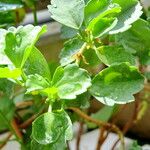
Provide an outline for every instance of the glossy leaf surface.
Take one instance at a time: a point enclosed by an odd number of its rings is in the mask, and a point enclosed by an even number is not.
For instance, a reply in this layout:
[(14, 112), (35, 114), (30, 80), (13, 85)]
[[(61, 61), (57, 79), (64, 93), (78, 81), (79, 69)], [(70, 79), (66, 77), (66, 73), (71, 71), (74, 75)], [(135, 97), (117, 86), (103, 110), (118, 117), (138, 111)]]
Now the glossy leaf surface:
[(105, 46), (98, 48), (97, 53), (99, 58), (104, 64), (109, 66), (116, 63), (127, 62), (128, 62), (132, 65), (135, 65), (135, 59), (133, 55), (127, 51), (124, 51), (126, 50), (122, 47), (116, 46)]
[(55, 143), (62, 135), (64, 139), (65, 140), (63, 141), (72, 139), (71, 122), (69, 116), (64, 112), (54, 113), (50, 112), (52, 113), (47, 112), (49, 113), (46, 113), (37, 118), (33, 123), (32, 128), (32, 135), (35, 141), (36, 141), (40, 144), (46, 145), (47, 144)]
[[(89, 76), (87, 71), (78, 67), (76, 64), (70, 64), (63, 69), (65, 70), (61, 70), (62, 75), (60, 79), (59, 76), (53, 78), (59, 78), (58, 82), (56, 82), (53, 86), (57, 88), (58, 90), (58, 96), (62, 99), (75, 99), (77, 95), (79, 95), (87, 91), (87, 90), (91, 85), (91, 81), (90, 76)], [(58, 71), (60, 71), (59, 69)]]
[(120, 5), (122, 9), (121, 8), (121, 13), (119, 13), (117, 17), (118, 21), (117, 25), (110, 31), (110, 34), (116, 34), (120, 32), (123, 32), (127, 30), (131, 27), (132, 23), (133, 23), (139, 19), (143, 12), (142, 11), (142, 6), (141, 6), (139, 1), (135, 0), (125, 0), (127, 1), (119, 0), (113, 0), (113, 2), (118, 4)]
[(21, 76), (22, 73), (20, 69), (16, 68), (18, 69), (11, 70), (7, 67), (3, 68), (0, 68), (0, 78), (9, 78), (16, 79)]
[(114, 3), (113, 3), (109, 0), (100, 1), (94, 0), (90, 0), (92, 1), (89, 1), (85, 8), (85, 20), (87, 24), (88, 28), (89, 31), (90, 29), (95, 37), (99, 37), (107, 33), (116, 26), (116, 25), (118, 21), (115, 15), (121, 11), (121, 10), (120, 6)]
[(110, 106), (115, 104), (124, 104), (130, 102), (132, 102), (134, 99), (133, 94), (137, 93), (138, 92), (143, 88), (144, 80), (143, 76), (137, 71), (136, 67), (130, 66), (125, 63), (123, 63), (121, 64), (113, 65), (108, 68), (107, 68), (102, 71), (97, 75), (96, 75), (92, 81), (92, 86), (90, 90), (91, 94), (98, 100), (104, 104), (106, 105), (110, 105)]
[(131, 51), (137, 55), (140, 59), (140, 61), (141, 63), (146, 65), (150, 64), (150, 54), (149, 56), (150, 50), (150, 32), (150, 23), (142, 19), (140, 19), (133, 24), (131, 29), (123, 33), (116, 35), (117, 42), (123, 45), (125, 49)]
[[(72, 0), (70, 4), (70, 0), (52, 0), (51, 3), (52, 4), (48, 6), (48, 8), (51, 14), (52, 14), (51, 17), (57, 21), (67, 26), (72, 28), (79, 29), (81, 27), (84, 17), (84, 9), (85, 5), (84, 0)], [(62, 10), (63, 8), (63, 12)]]
[(28, 25), (26, 26), (21, 26), (17, 28), (12, 27), (8, 29), (7, 33), (5, 37), (5, 48), (4, 50), (6, 54), (8, 57), (16, 67), (23, 67), (23, 66), (30, 54), (34, 46), (41, 34), (42, 34), (46, 31), (46, 27), (45, 26), (41, 27), (37, 26), (35, 27), (32, 25)]
[(26, 80), (27, 93), (30, 92), (35, 91), (39, 91), (49, 87), (51, 85), (47, 82), (49, 81), (47, 81), (41, 76), (37, 74), (33, 75), (29, 75), (27, 81)]
[(24, 71), (26, 75), (38, 74), (43, 77), (47, 79), (48, 80), (52, 79), (51, 78), (51, 75), (50, 70), (48, 64), (46, 60), (40, 51), (35, 47), (34, 47), (27, 60), (25, 63), (24, 67), (23, 68)]
[(84, 43), (83, 41), (82, 41), (78, 38), (73, 38), (75, 39), (71, 39), (64, 44), (64, 48), (61, 50), (60, 57), (61, 60), (60, 61), (61, 65), (64, 66), (74, 61), (75, 60), (75, 56), (79, 51)]

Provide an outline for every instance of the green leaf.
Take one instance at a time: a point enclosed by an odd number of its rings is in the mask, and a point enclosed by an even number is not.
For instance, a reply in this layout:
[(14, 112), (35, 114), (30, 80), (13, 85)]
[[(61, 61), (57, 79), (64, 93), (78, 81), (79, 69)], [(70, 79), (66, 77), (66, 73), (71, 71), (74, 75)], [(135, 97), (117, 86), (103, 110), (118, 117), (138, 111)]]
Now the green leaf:
[(72, 126), (71, 121), (68, 115), (64, 112), (52, 113), (49, 112), (42, 115), (35, 120), (32, 125), (32, 136), (36, 142), (37, 142), (44, 145), (54, 143), (60, 138), (63, 136), (64, 141), (69, 140), (71, 140), (72, 136), (72, 132), (71, 127)]
[(0, 78), (9, 78), (16, 79), (21, 76), (22, 73), (20, 69), (16, 68), (16, 69), (11, 70), (7, 67), (3, 68), (0, 68)]
[(13, 92), (13, 82), (10, 81), (6, 79), (0, 79), (0, 91), (4, 93), (5, 95), (10, 96)]
[(46, 26), (41, 27), (39, 26), (28, 25), (26, 26), (20, 26), (17, 28), (12, 27), (8, 29), (5, 39), (5, 50), (4, 50), (6, 54), (15, 66), (19, 68), (19, 67), (23, 67), (23, 66), (30, 54), (34, 46), (41, 34), (43, 34), (46, 30)]
[(108, 68), (107, 68), (102, 71), (97, 75), (96, 75), (92, 81), (92, 86), (90, 89), (91, 94), (99, 101), (107, 105), (109, 105), (111, 106), (115, 104), (123, 104), (134, 101), (133, 93), (134, 94), (138, 92), (143, 88), (144, 80), (143, 76), (142, 76), (134, 66), (130, 66), (126, 63), (123, 63), (119, 64), (113, 65)]
[[(51, 3), (51, 5), (48, 5), (48, 8), (51, 14), (52, 14), (51, 17), (62, 24), (63, 24), (67, 26), (72, 28), (79, 29), (81, 27), (84, 17), (84, 9), (85, 5), (84, 0), (72, 0), (70, 3), (70, 0), (52, 0)], [(63, 12), (62, 10), (63, 8)]]
[(128, 62), (132, 65), (135, 65), (135, 59), (133, 55), (127, 51), (124, 51), (126, 50), (122, 47), (118, 46), (103, 46), (97, 49), (97, 54), (99, 58), (105, 65), (109, 66), (116, 63), (127, 62)]
[(112, 3), (110, 0), (99, 1), (95, 0), (92, 0), (86, 5), (85, 12), (86, 23), (88, 27), (86, 28), (91, 31), (95, 37), (99, 37), (107, 33), (116, 26), (116, 25), (118, 21), (116, 17), (115, 18), (115, 14), (119, 13), (121, 10), (120, 6), (117, 4)]
[[(91, 79), (86, 70), (80, 68), (75, 64), (70, 64), (64, 68), (64, 71), (60, 70), (63, 75), (62, 74), (62, 78), (59, 78), (59, 82), (57, 79), (57, 81), (53, 86), (57, 88), (58, 90), (58, 96), (62, 99), (75, 99), (77, 95), (79, 95), (87, 91), (87, 90), (91, 85)], [(52, 78), (57, 78), (57, 76)], [(57, 75), (60, 73), (55, 74)]]
[(97, 20), (91, 24), (90, 25), (88, 28), (90, 30), (91, 30), (94, 37), (99, 37), (107, 33), (116, 26), (118, 20), (117, 19), (112, 17), (113, 18), (101, 18)]
[(1, 0), (0, 3), (0, 12), (14, 10), (20, 8), (24, 7), (23, 6), (23, 4), (21, 0), (6, 0), (8, 1), (4, 0)]
[[(87, 63), (88, 66), (89, 64), (89, 67), (94, 67), (99, 65), (100, 63), (101, 65), (101, 62), (96, 53), (95, 50), (90, 48), (91, 49), (87, 49), (83, 52), (83, 56), (84, 56)], [(82, 61), (83, 65), (84, 64), (86, 63)]]
[(150, 35), (150, 23), (144, 20), (140, 19), (139, 20), (135, 22), (129, 30), (123, 33), (116, 35), (116, 41), (124, 46), (125, 49), (131, 51), (136, 54), (139, 58), (141, 63), (146, 65), (150, 64)]
[(24, 71), (26, 75), (38, 74), (44, 78), (46, 78), (49, 82), (51, 79), (51, 75), (48, 64), (47, 63), (47, 62), (41, 52), (35, 47), (33, 47), (32, 51), (29, 56), (23, 68)]
[(108, 33), (113, 34), (115, 34), (121, 32), (123, 32), (127, 30), (131, 27), (132, 23), (133, 23), (139, 19), (143, 12), (142, 11), (142, 6), (141, 6), (139, 1), (137, 0), (125, 0), (127, 1), (119, 0), (113, 0), (113, 2), (118, 4), (120, 5), (122, 9), (121, 8), (121, 13), (119, 13), (117, 17), (118, 21), (117, 25)]
[(71, 39), (66, 42), (65, 41), (64, 47), (61, 51), (60, 56), (60, 62), (62, 66), (64, 66), (74, 61), (75, 61), (75, 56), (74, 58), (75, 54), (76, 54), (78, 53), (84, 43), (83, 41), (82, 41), (78, 38), (74, 38), (72, 39)]
[(14, 104), (12, 100), (5, 96), (6, 97), (0, 98), (0, 130), (2, 130), (7, 129), (11, 126), (9, 125), (11, 120), (12, 120), (13, 116), (14, 116), (15, 108)]
[(116, 4), (113, 4), (111, 0), (90, 0), (87, 4), (85, 8), (85, 21), (88, 26), (90, 22), (90, 26), (92, 26), (100, 19), (108, 15), (111, 17), (113, 17), (109, 14), (119, 13), (121, 10), (120, 6)]
[(78, 30), (74, 29), (71, 28), (66, 26), (62, 25), (61, 30), (61, 38), (64, 39), (68, 39), (72, 38), (76, 36), (78, 32)]
[(41, 76), (37, 74), (33, 75), (29, 75), (27, 78), (26, 85), (27, 89), (27, 93), (29, 93), (33, 91), (39, 91), (49, 87), (51, 85), (47, 82), (49, 81), (47, 81)]
[[(108, 122), (112, 115), (113, 115), (115, 107), (117, 106), (115, 104), (113, 107), (107, 106), (105, 106), (95, 113), (91, 114), (91, 117), (94, 119), (99, 120), (104, 122)], [(88, 127), (91, 128), (95, 128), (98, 126), (92, 123), (88, 123)]]
[(137, 141), (132, 142), (134, 143), (129, 147), (129, 150), (142, 150), (142, 147), (139, 145), (138, 145)]
[(2, 65), (11, 64), (11, 63), (7, 56), (6, 56), (4, 51), (5, 47), (5, 37), (7, 32), (5, 31), (7, 30), (1, 29), (0, 30), (0, 64)]
[(145, 11), (147, 17), (147, 21), (149, 21), (150, 23), (150, 9), (149, 9)]
[(56, 69), (60, 64), (59, 63), (56, 59), (55, 61), (51, 60), (53, 61), (48, 62), (48, 64), (51, 74), (51, 76), (53, 76)]
[(36, 149), (41, 150), (56, 150), (60, 149), (61, 146), (61, 150), (66, 150), (66, 144), (64, 139), (63, 136), (59, 138), (55, 143), (44, 145), (38, 143), (34, 140), (32, 140), (31, 145), (31, 149), (34, 150), (38, 150)]
[(54, 73), (52, 81), (52, 85), (57, 84), (58, 81), (59, 83), (59, 79), (60, 81), (64, 74), (64, 68), (60, 66), (58, 67), (57, 67)]
[(88, 92), (86, 92), (80, 95), (78, 95), (76, 99), (68, 100), (63, 100), (64, 106), (64, 107), (68, 108), (69, 107), (78, 107), (84, 109), (89, 107), (90, 106), (90, 102), (89, 101), (91, 96), (90, 95)]
[(91, 0), (84, 0), (85, 4), (86, 4)]

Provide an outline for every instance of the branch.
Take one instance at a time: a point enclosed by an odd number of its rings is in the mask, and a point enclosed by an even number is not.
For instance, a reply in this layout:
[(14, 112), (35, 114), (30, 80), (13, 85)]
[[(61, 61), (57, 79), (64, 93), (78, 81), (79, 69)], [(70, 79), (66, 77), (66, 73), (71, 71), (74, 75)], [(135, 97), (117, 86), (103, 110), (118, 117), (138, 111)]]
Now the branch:
[(83, 55), (84, 52), (87, 48), (88, 44), (85, 42), (82, 46), (78, 53), (75, 54), (71, 57), (75, 58), (77, 64), (79, 64), (81, 59), (82, 59), (85, 64), (88, 64), (84, 56)]
[(5, 138), (3, 143), (1, 144), (0, 145), (0, 149), (2, 149), (7, 143), (10, 138), (11, 138), (12, 134), (13, 133), (9, 133), (7, 137)]
[(81, 111), (80, 109), (72, 107), (67, 108), (73, 111), (79, 115), (79, 116), (88, 121), (94, 123), (100, 127), (102, 126), (106, 128), (106, 129), (110, 129), (109, 128), (117, 133), (121, 142), (122, 146), (122, 149), (124, 149), (124, 138), (122, 133), (118, 127), (116, 125), (105, 122), (91, 118), (91, 117)]
[[(122, 131), (123, 135), (125, 135), (130, 128), (135, 124), (135, 121), (137, 117), (139, 109), (138, 111), (139, 106), (138, 108), (139, 104), (138, 101), (135, 101), (135, 103), (133, 115), (131, 119), (130, 118), (130, 122), (129, 120), (125, 125), (123, 129), (123, 133)], [(119, 138), (114, 144), (112, 148), (112, 150), (114, 150), (119, 141)], [(139, 96), (139, 92), (138, 94), (135, 96)]]
[(14, 118), (11, 122), (12, 129), (13, 129), (18, 139), (22, 141), (23, 137), (18, 125), (15, 119)]
[(69, 142), (68, 141), (66, 142), (67, 146), (67, 150), (70, 150)]
[(44, 110), (43, 108), (45, 107), (43, 107), (38, 114), (36, 114), (32, 116), (27, 120), (23, 123), (18, 126), (23, 129), (24, 129), (31, 125), (34, 120), (45, 111)]
[(31, 101), (33, 100), (29, 101), (18, 103), (17, 102), (16, 107), (20, 107), (19, 108), (21, 107), (22, 108), (30, 106), (33, 106), (33, 101)]
[(76, 146), (76, 150), (80, 150), (80, 144), (81, 136), (83, 132), (83, 126), (84, 124), (81, 120), (79, 127), (79, 129), (77, 137)]
[(30, 116), (32, 117), (30, 118), (23, 123), (18, 126), (23, 129), (24, 129), (31, 125), (31, 124), (35, 119), (38, 115), (32, 115), (34, 116)]
[(96, 150), (100, 150), (105, 138), (104, 133), (105, 135), (105, 128), (103, 127), (101, 128), (99, 128), (99, 136), (97, 144), (97, 146)]

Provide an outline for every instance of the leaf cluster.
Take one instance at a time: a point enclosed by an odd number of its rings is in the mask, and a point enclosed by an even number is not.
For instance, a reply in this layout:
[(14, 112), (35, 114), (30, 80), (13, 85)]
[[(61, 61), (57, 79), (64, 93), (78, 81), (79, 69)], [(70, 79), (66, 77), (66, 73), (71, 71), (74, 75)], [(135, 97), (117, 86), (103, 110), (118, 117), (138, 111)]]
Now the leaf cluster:
[[(65, 149), (67, 140), (71, 140), (73, 135), (72, 130), (72, 123), (70, 117), (65, 110), (69, 107), (74, 107), (87, 108), (89, 105), (89, 101), (93, 98), (106, 105), (101, 111), (91, 117), (108, 121), (114, 111), (114, 107), (118, 104), (125, 104), (134, 101), (134, 95), (144, 88), (144, 77), (140, 72), (138, 68), (137, 62), (141, 65), (148, 65), (150, 62), (150, 51), (149, 38), (150, 26), (149, 22), (140, 18), (142, 14), (142, 7), (138, 0), (86, 0), (52, 0), (48, 7), (52, 18), (62, 24), (62, 37), (66, 40), (60, 54), (60, 65), (54, 69), (50, 68), (46, 60), (40, 51), (36, 46), (39, 37), (47, 31), (45, 24), (43, 27), (30, 25), (16, 27), (11, 27), (7, 29), (0, 29), (0, 90), (4, 97), (0, 99), (0, 130), (3, 130), (4, 125), (11, 130), (10, 121), (15, 115), (15, 105), (20, 98), (28, 100), (34, 98), (34, 103), (33, 112), (45, 112), (36, 118), (32, 125), (32, 131), (30, 131), (32, 141), (29, 147), (34, 150), (38, 148), (44, 150), (50, 149), (57, 150), (60, 146)], [(18, 0), (13, 1), (9, 0), (8, 3), (1, 1), (0, 14), (5, 8), (10, 14), (10, 11), (22, 8), (23, 2)], [(20, 95), (15, 96), (14, 84), (23, 88)], [(30, 7), (34, 6), (35, 1), (30, 1), (24, 1)], [(104, 66), (103, 69), (99, 69), (100, 64)], [(105, 116), (100, 116), (102, 112)], [(92, 128), (94, 124), (89, 124)], [(28, 116), (23, 117), (28, 119)]]

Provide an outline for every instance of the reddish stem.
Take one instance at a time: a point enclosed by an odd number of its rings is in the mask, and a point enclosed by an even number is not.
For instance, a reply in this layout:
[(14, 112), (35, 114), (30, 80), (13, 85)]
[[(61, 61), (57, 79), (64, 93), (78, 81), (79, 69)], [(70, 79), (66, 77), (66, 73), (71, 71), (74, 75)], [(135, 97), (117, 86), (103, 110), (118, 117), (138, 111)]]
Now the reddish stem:
[(82, 136), (84, 123), (82, 122), (80, 122), (79, 129), (77, 137), (76, 146), (76, 150), (80, 150), (80, 146), (81, 136)]

